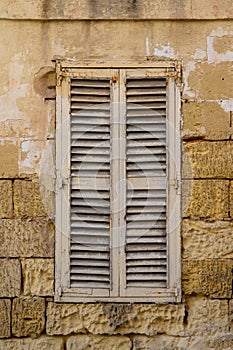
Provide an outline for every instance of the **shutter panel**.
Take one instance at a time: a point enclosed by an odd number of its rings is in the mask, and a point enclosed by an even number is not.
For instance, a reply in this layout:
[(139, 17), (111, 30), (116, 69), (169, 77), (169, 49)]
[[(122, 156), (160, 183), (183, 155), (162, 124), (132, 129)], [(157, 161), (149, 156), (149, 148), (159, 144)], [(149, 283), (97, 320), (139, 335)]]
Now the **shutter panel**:
[(163, 67), (143, 69), (139, 68), (100, 69), (72, 66), (59, 70), (56, 101), (57, 111), (56, 144), (57, 183), (56, 200), (56, 234), (58, 238), (56, 242), (56, 301), (74, 302), (105, 301), (128, 302), (134, 301), (171, 302), (180, 300), (179, 290), (180, 286), (180, 242), (179, 238), (180, 208), (179, 174), (180, 174), (179, 121), (180, 92), (176, 85), (175, 70), (169, 62), (167, 71)]
[(70, 196), (71, 200), (70, 211), (70, 287), (87, 288), (91, 288), (93, 296), (98, 289), (98, 295), (105, 296), (109, 294), (110, 284), (110, 98), (110, 78), (71, 78), (70, 135), (71, 139), (70, 148), (70, 173), (71, 177)]
[(126, 136), (127, 140), (126, 153), (127, 202), (126, 207), (126, 266), (125, 270), (126, 276), (126, 285), (127, 295), (142, 295), (141, 288), (145, 289), (149, 288), (167, 288), (167, 257), (166, 212), (167, 188), (166, 190), (167, 168), (166, 131), (166, 103), (167, 99), (166, 88), (166, 78), (147, 78), (127, 78), (126, 83)]

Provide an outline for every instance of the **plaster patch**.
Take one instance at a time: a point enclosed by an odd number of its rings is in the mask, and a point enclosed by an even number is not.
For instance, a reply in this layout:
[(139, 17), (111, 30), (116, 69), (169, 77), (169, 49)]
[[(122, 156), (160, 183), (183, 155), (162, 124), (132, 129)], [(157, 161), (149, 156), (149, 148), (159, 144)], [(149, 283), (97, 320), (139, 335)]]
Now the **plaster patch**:
[(198, 48), (197, 47), (193, 56), (194, 59), (197, 60), (204, 60), (206, 57), (206, 51), (202, 50)]
[(146, 39), (146, 55), (149, 56), (150, 56), (150, 42), (148, 36)]
[(43, 141), (37, 141), (25, 140), (21, 142), (20, 158), (19, 163), (19, 169), (20, 173), (28, 173), (30, 174), (39, 173), (39, 165), (43, 148), (44, 148), (45, 142)]
[(55, 172), (55, 163), (54, 154), (55, 156), (54, 142), (52, 141), (47, 141), (46, 147), (43, 151), (40, 164), (40, 184), (50, 191), (54, 191), (54, 182), (56, 177)]
[(183, 66), (185, 67), (183, 72), (184, 86), (184, 94), (185, 94), (191, 98), (193, 98), (195, 97), (195, 93), (191, 91), (191, 90), (188, 84), (188, 78), (191, 72), (195, 71), (195, 66), (196, 62), (194, 61), (189, 61)]
[(233, 111), (233, 98), (231, 98), (227, 100), (223, 100), (217, 101), (221, 107), (222, 107), (225, 112), (229, 112)]
[(154, 56), (160, 57), (164, 57), (172, 59), (176, 58), (175, 57), (174, 49), (170, 46), (170, 43), (169, 43), (166, 45), (156, 44), (155, 48), (154, 49)]
[(229, 37), (229, 36), (233, 36), (233, 31), (228, 31), (223, 29), (223, 28), (219, 28), (215, 30), (212, 30), (211, 34), (207, 37), (207, 52), (208, 62), (211, 63), (215, 63), (233, 61), (233, 44), (232, 46), (232, 50), (228, 50), (224, 52), (217, 52), (214, 47), (214, 42), (216, 38), (222, 38), (226, 36)]
[(17, 104), (17, 100), (26, 96), (29, 88), (29, 84), (22, 84), (21, 81), (23, 80), (24, 74), (25, 65), (20, 63), (22, 57), (21, 53), (14, 55), (7, 65), (8, 76), (8, 80), (7, 84), (4, 88), (4, 94), (0, 95), (1, 115), (1, 120), (14, 119), (19, 119), (23, 117), (23, 113), (20, 110)]

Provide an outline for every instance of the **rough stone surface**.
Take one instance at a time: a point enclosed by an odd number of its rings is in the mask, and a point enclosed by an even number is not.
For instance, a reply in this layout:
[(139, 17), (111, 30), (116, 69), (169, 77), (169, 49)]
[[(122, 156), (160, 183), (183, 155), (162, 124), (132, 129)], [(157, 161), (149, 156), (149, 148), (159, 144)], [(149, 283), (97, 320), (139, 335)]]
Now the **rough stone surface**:
[(214, 350), (232, 350), (233, 348), (233, 334), (231, 333), (230, 333), (216, 337), (210, 341), (211, 345), (212, 345)]
[(0, 256), (3, 257), (54, 257), (54, 226), (52, 222), (42, 218), (37, 219), (29, 220), (13, 219), (6, 219), (0, 221)]
[(42, 337), (40, 338), (34, 339), (32, 338), (16, 339), (0, 340), (0, 350), (53, 350), (64, 350), (63, 339), (56, 337)]
[(96, 350), (110, 349), (115, 350), (130, 350), (132, 349), (132, 345), (130, 339), (124, 336), (103, 336), (83, 335), (79, 335), (77, 336), (73, 336), (68, 339), (67, 342), (66, 346), (67, 350), (87, 350), (85, 349)]
[(229, 312), (230, 328), (231, 332), (233, 333), (233, 300), (230, 300), (229, 303)]
[(205, 142), (207, 141), (199, 142), (195, 141), (186, 143), (184, 147), (183, 158), (183, 178), (233, 178), (232, 160), (233, 158), (233, 144), (231, 141), (227, 142)]
[(38, 336), (43, 332), (45, 325), (45, 300), (41, 298), (17, 298), (13, 300), (12, 313), (12, 334), (17, 337), (34, 336)]
[(233, 181), (231, 181), (230, 188), (230, 217), (233, 218)]
[(208, 338), (210, 342), (211, 337), (223, 335), (224, 333), (228, 333), (228, 326), (229, 328), (228, 319), (228, 300), (210, 300), (206, 298), (198, 297), (186, 297), (187, 324), (185, 332), (185, 336), (198, 335), (204, 339)]
[(37, 217), (46, 216), (46, 212), (42, 203), (40, 193), (40, 185), (36, 182), (20, 180), (16, 180), (14, 183), (14, 212), (16, 217), (31, 217), (29, 218)]
[(0, 218), (11, 218), (13, 214), (13, 210), (12, 191), (12, 182), (8, 180), (1, 180), (0, 183)]
[(204, 259), (233, 258), (233, 237), (232, 233), (233, 229), (233, 225), (231, 221), (213, 221), (193, 220), (185, 219), (182, 223), (182, 242), (183, 248), (182, 257), (185, 259)]
[(233, 334), (227, 334), (223, 336), (221, 333), (218, 336), (216, 331), (216, 336), (205, 336), (197, 334), (193, 336), (179, 338), (160, 335), (154, 337), (136, 336), (133, 340), (133, 350), (232, 350), (233, 338)]
[(189, 346), (189, 339), (184, 337), (180, 338), (170, 336), (158, 335), (154, 337), (138, 336), (134, 337), (133, 340), (133, 350), (173, 350), (175, 349), (184, 350), (191, 349), (187, 346)]
[(7, 178), (18, 177), (18, 167), (19, 149), (18, 145), (12, 142), (7, 141), (1, 144), (0, 145), (0, 177), (3, 178)]
[(54, 259), (25, 259), (21, 261), (22, 265), (23, 289), (23, 294), (26, 296), (32, 295), (41, 296), (52, 296), (54, 293)]
[(10, 330), (11, 324), (11, 319), (10, 321), (11, 313), (11, 301), (8, 299), (0, 299), (0, 338), (9, 338), (11, 334), (11, 328)]
[(15, 259), (0, 259), (0, 282), (1, 280), (0, 287), (0, 297), (13, 297), (18, 296), (20, 295), (21, 283), (21, 269), (19, 260)]
[(183, 122), (182, 135), (184, 139), (195, 139), (218, 140), (224, 140), (229, 139), (230, 135), (230, 113), (224, 111), (218, 103), (214, 102), (191, 102), (187, 103), (184, 103), (182, 107), (183, 115)]
[(195, 294), (204, 295), (208, 296), (212, 298), (232, 298), (232, 276), (233, 260), (227, 259), (211, 259), (209, 260), (183, 260), (183, 269), (182, 273), (183, 285), (183, 290), (184, 294)]
[(229, 181), (219, 180), (183, 180), (182, 190), (183, 212), (183, 217), (189, 217), (212, 218), (229, 218)]
[(166, 333), (172, 335), (182, 334), (183, 328), (184, 309), (182, 305), (161, 305), (139, 304), (127, 305), (75, 304), (59, 304), (49, 303), (47, 310), (47, 334), (52, 335), (79, 333), (83, 333), (88, 332), (94, 334), (118, 334), (125, 335), (131, 333), (153, 335), (159, 333)]

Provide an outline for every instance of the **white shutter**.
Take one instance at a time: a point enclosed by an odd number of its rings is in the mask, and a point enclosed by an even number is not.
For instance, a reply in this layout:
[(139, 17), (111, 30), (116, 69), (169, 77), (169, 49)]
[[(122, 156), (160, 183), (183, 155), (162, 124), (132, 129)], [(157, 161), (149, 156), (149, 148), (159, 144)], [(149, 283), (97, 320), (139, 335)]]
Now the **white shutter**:
[(130, 78), (126, 79), (126, 170), (127, 186), (126, 223), (125, 256), (126, 290), (128, 295), (138, 294), (137, 288), (165, 288), (167, 285), (167, 248), (166, 225), (166, 199), (167, 195), (166, 186), (167, 153), (166, 150), (166, 78)]
[[(77, 78), (71, 80), (71, 104), (70, 121), (71, 139), (70, 150), (71, 158), (70, 162), (71, 176), (71, 186), (70, 193), (71, 199), (70, 208), (71, 212), (70, 217), (70, 286), (81, 288), (93, 288), (110, 289), (110, 80), (102, 78)], [(101, 181), (103, 178), (105, 182)]]
[[(179, 95), (170, 71), (163, 68), (135, 69), (126, 68), (114, 69), (71, 68), (63, 71), (64, 79), (61, 87), (56, 90), (61, 93), (61, 114), (58, 113), (58, 120), (69, 120), (68, 131), (56, 131), (62, 142), (57, 144), (62, 156), (57, 156), (58, 169), (64, 167), (61, 163), (65, 158), (67, 182), (62, 179), (62, 190), (57, 192), (57, 213), (62, 215), (61, 221), (57, 215), (57, 222), (62, 228), (60, 233), (57, 227), (57, 234), (61, 237), (56, 249), (60, 256), (61, 271), (56, 272), (57, 277), (56, 290), (60, 289), (60, 296), (55, 300), (72, 301), (104, 300), (119, 301), (145, 300), (152, 301), (175, 301), (178, 297), (180, 244), (179, 239), (179, 216), (180, 209), (179, 194), (176, 187), (177, 172), (175, 161), (179, 155), (179, 148), (176, 130), (178, 124), (176, 99), (179, 100)], [(57, 96), (57, 107), (60, 108), (60, 101)]]

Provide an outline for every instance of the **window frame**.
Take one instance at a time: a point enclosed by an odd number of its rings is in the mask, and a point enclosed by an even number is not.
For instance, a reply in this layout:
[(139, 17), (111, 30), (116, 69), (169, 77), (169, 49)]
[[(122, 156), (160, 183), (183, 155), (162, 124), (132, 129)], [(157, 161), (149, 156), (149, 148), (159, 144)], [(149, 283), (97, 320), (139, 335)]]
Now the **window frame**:
[[(181, 301), (181, 258), (180, 235), (181, 207), (181, 182), (180, 178), (181, 170), (180, 124), (181, 114), (181, 67), (179, 62), (169, 61), (152, 61), (119, 63), (110, 62), (102, 63), (87, 61), (77, 63), (68, 61), (60, 61), (56, 62), (57, 83), (56, 92), (56, 228), (55, 251), (55, 301), (60, 302), (93, 302), (97, 301), (112, 302), (152, 302), (160, 303)], [(117, 75), (118, 69), (128, 69), (133, 75), (135, 69), (135, 73), (138, 77), (140, 71), (145, 75), (154, 77), (165, 76), (169, 78), (167, 101), (167, 111), (168, 127), (167, 132), (168, 154), (172, 161), (168, 160), (169, 174), (169, 182), (167, 188), (169, 193), (167, 207), (169, 213), (174, 212), (168, 223), (168, 270), (169, 288), (159, 288), (149, 291), (148, 288), (138, 288), (137, 286), (133, 296), (127, 292), (123, 293), (124, 287), (121, 291), (122, 295), (118, 297), (115, 292), (111, 296), (105, 295), (100, 290), (91, 295), (89, 289), (69, 288), (69, 212), (67, 209), (67, 201), (70, 202), (69, 193), (69, 157), (70, 141), (69, 126), (70, 92), (69, 79), (77, 76), (77, 72), (84, 72), (88, 70), (95, 72), (95, 77), (98, 76), (102, 77), (107, 68), (111, 71), (112, 76)], [(176, 207), (174, 208), (171, 198), (175, 198)], [(170, 235), (170, 227), (175, 228)], [(120, 260), (123, 261), (122, 256), (120, 252)], [(112, 259), (117, 259), (113, 255)], [(68, 160), (64, 163), (64, 159)]]

